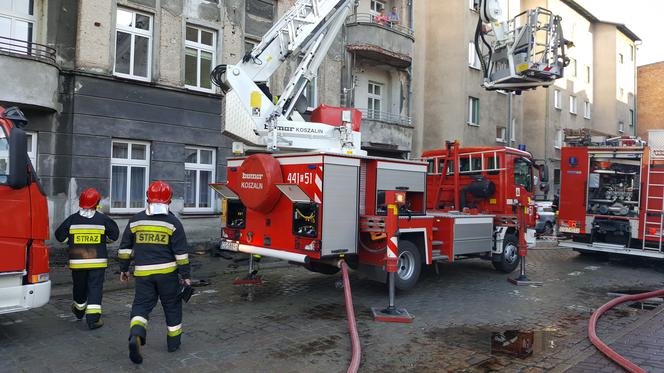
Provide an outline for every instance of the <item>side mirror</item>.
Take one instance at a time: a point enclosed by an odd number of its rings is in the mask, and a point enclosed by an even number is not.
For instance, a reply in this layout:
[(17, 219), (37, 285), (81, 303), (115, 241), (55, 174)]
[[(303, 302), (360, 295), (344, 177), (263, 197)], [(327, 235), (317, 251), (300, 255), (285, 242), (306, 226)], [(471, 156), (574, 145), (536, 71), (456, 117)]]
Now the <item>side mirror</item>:
[(540, 175), (540, 181), (543, 183), (547, 183), (549, 180), (549, 172), (548, 165), (546, 164), (542, 164), (538, 166)]
[(28, 185), (29, 181), (29, 177), (28, 170), (29, 160), (27, 152), (27, 137), (25, 131), (15, 127), (11, 131), (9, 136), (9, 168), (8, 185), (13, 189), (20, 189)]

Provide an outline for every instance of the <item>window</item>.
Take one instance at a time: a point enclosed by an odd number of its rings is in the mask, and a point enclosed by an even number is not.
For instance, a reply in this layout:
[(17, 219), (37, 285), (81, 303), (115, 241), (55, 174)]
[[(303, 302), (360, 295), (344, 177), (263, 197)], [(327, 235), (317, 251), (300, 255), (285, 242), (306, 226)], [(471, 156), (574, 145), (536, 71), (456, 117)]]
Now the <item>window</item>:
[(480, 112), (479, 105), (479, 99), (474, 97), (469, 97), (468, 104), (468, 124), (470, 125), (479, 126), (479, 116)]
[(246, 38), (244, 44), (245, 50), (245, 54), (250, 53), (253, 49), (258, 43), (258, 42), (253, 40), (247, 39)]
[(202, 211), (213, 211), (213, 191), (209, 186), (215, 179), (215, 150), (211, 149), (195, 147), (185, 147), (185, 183), (184, 208), (189, 210)]
[(370, 13), (374, 15), (378, 15), (381, 9), (386, 9), (386, 3), (381, 1), (374, 0), (370, 0)]
[(559, 149), (563, 146), (564, 138), (564, 132), (562, 129), (558, 129), (556, 132), (556, 136), (554, 142), (554, 148)]
[(624, 131), (624, 122), (620, 121), (618, 127), (618, 131), (619, 133), (623, 133)]
[(635, 111), (632, 109), (630, 109), (629, 112), (629, 125), (630, 127), (634, 127), (635, 123)]
[(560, 169), (554, 169), (554, 184), (559, 185), (561, 181), (561, 174)]
[(4, 130), (4, 128), (0, 127), (0, 183), (2, 184), (6, 183), (9, 175), (9, 144), (6, 136)]
[(476, 69), (480, 69), (480, 60), (478, 55), (477, 54), (474, 42), (469, 42), (468, 61), (469, 67)]
[(586, 83), (590, 83), (591, 81), (591, 68), (590, 66), (586, 66), (585, 68), (586, 72)]
[(624, 63), (624, 57), (622, 53), (619, 53), (618, 56), (619, 63), (622, 64)]
[(131, 141), (113, 140), (112, 145), (111, 170), (111, 212), (134, 212), (145, 208), (146, 200), (146, 193), (149, 177), (149, 163), (150, 147), (149, 143)]
[(185, 46), (185, 87), (192, 89), (197, 89), (210, 92), (214, 92), (210, 77), (210, 73), (215, 65), (216, 61), (216, 32), (203, 29), (189, 25), (186, 26)]
[[(31, 42), (34, 40), (34, 27), (35, 21), (34, 0), (0, 0), (0, 37), (11, 38)], [(12, 52), (20, 52), (27, 53), (29, 48), (23, 43), (15, 43), (15, 45), (7, 46)]]
[(469, 0), (469, 8), (472, 10), (476, 10), (476, 1), (479, 1), (477, 0)]
[(569, 67), (571, 74), (572, 77), (577, 77), (577, 63), (576, 59), (572, 58), (570, 58)]
[(554, 90), (554, 108), (559, 109), (561, 109), (561, 94), (560, 90), (556, 90), (558, 89)]
[(591, 106), (590, 102), (586, 100), (584, 103), (584, 118), (589, 119), (591, 118)]
[(380, 118), (381, 114), (383, 84), (375, 82), (370, 81), (368, 84), (368, 117), (372, 119), (376, 119)]
[(528, 192), (533, 192), (532, 183), (532, 169), (529, 161), (525, 159), (521, 158), (514, 159), (514, 176), (515, 184), (524, 186)]
[(624, 90), (623, 88), (619, 88), (619, 98), (621, 98), (621, 100), (624, 96)]
[(36, 172), (37, 168), (37, 134), (33, 132), (27, 132), (26, 134), (27, 146), (27, 150), (28, 156)]
[(634, 45), (630, 45), (630, 61), (634, 61), (635, 59), (635, 47)]
[(516, 141), (516, 120), (517, 119), (513, 118), (511, 124), (510, 137), (510, 141)]
[(117, 8), (116, 31), (115, 56), (114, 75), (145, 81), (150, 81), (151, 66), (152, 16), (130, 10)]
[(573, 114), (577, 114), (577, 97), (575, 96), (570, 96), (570, 113)]
[(496, 142), (500, 142), (502, 143), (506, 142), (507, 135), (506, 134), (507, 130), (506, 127), (496, 127)]

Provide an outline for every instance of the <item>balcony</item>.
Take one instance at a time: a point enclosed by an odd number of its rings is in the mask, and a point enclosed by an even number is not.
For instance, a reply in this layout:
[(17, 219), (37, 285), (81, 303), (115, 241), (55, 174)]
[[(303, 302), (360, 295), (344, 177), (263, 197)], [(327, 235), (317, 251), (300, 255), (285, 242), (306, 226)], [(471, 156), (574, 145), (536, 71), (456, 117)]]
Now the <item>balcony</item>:
[(361, 109), (363, 116), (361, 127), (362, 137), (362, 146), (365, 148), (390, 150), (402, 152), (409, 152), (411, 149), (413, 130), (411, 117), (378, 111)]
[(5, 88), (0, 100), (6, 103), (24, 105), (30, 107), (58, 110), (58, 87), (59, 69), (56, 63), (56, 50), (44, 45), (0, 36), (0, 61), (2, 82)]
[(348, 51), (354, 53), (358, 56), (386, 63), (399, 68), (405, 68), (410, 66), (412, 62), (413, 47), (414, 41), (414, 34), (412, 30), (406, 27), (396, 24), (392, 24), (388, 22), (377, 22), (375, 17), (370, 14), (353, 14), (346, 20), (347, 32), (347, 36), (346, 47)]

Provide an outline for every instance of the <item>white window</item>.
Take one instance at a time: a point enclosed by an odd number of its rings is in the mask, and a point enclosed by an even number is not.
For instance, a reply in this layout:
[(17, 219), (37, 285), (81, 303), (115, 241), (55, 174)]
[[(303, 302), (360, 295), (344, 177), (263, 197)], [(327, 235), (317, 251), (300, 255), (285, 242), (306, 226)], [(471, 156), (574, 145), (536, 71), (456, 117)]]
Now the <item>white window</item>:
[(571, 114), (577, 114), (577, 97), (575, 96), (570, 96), (570, 109), (569, 109)]
[(632, 109), (630, 109), (629, 112), (629, 126), (632, 127), (635, 125), (635, 111)]
[(9, 174), (9, 164), (10, 160), (9, 155), (9, 143), (7, 138), (5, 132), (4, 128), (0, 126), (0, 184), (4, 184), (8, 182), (7, 181)]
[[(36, 19), (35, 18), (34, 0), (0, 0), (0, 37), (10, 38), (30, 42), (34, 41), (35, 32), (34, 27)], [(11, 44), (5, 47), (13, 52), (27, 53), (28, 49), (26, 43), (16, 42), (7, 42)]]
[(479, 117), (480, 111), (479, 104), (479, 99), (474, 97), (469, 97), (468, 104), (468, 124), (470, 125), (479, 126)]
[(27, 148), (27, 153), (36, 172), (37, 169), (37, 133), (33, 132), (26, 132)]
[(560, 149), (563, 145), (564, 132), (562, 129), (558, 129), (556, 132), (555, 143), (554, 141), (554, 146), (556, 149)]
[(623, 88), (619, 88), (619, 97), (621, 100), (624, 96), (624, 90)]
[(624, 131), (624, 122), (620, 121), (618, 127), (618, 131), (619, 133), (623, 133)]
[(590, 102), (586, 100), (584, 103), (584, 118), (589, 119), (591, 118), (591, 106)]
[(622, 64), (624, 63), (624, 57), (622, 53), (619, 53), (618, 56), (619, 63)]
[(214, 92), (210, 77), (210, 73), (216, 64), (216, 32), (189, 25), (186, 26), (185, 46), (185, 84), (186, 88), (210, 92)]
[(590, 66), (586, 66), (585, 68), (586, 72), (586, 83), (590, 83), (591, 81), (591, 68)]
[(215, 179), (215, 150), (206, 148), (194, 147), (185, 147), (185, 180), (184, 203), (184, 209), (191, 211), (205, 211), (212, 212), (214, 207), (213, 204), (214, 199), (213, 191), (209, 186)]
[(146, 204), (146, 193), (149, 177), (149, 169), (150, 147), (149, 143), (132, 141), (116, 140), (112, 140), (112, 146), (111, 169), (111, 212), (137, 212), (144, 208)]
[(517, 119), (513, 118), (511, 123), (510, 140), (512, 141), (516, 141), (516, 120)]
[(554, 108), (559, 109), (561, 109), (561, 94), (560, 90), (556, 90), (558, 89), (554, 90)]
[(635, 47), (634, 45), (630, 45), (630, 61), (634, 61), (635, 57)]
[(384, 86), (380, 83), (370, 81), (368, 84), (368, 107), (367, 116), (372, 119), (379, 119), (381, 115), (382, 105), (382, 94)]
[(475, 5), (476, 1), (479, 1), (477, 0), (469, 0), (469, 7), (471, 10), (475, 10)]
[(477, 54), (474, 42), (469, 42), (468, 59), (468, 63), (471, 68), (480, 69), (480, 60), (478, 55)]
[(151, 71), (152, 37), (152, 16), (132, 10), (117, 8), (114, 75), (145, 81), (150, 81)]
[(570, 58), (569, 67), (569, 71), (571, 72), (571, 76), (573, 77), (577, 77), (577, 63), (576, 59), (572, 58)]
[(374, 15), (378, 15), (379, 14), (381, 9), (386, 10), (386, 3), (381, 1), (375, 0), (371, 0), (370, 3), (370, 13)]
[(506, 141), (507, 136), (506, 131), (507, 133), (507, 128), (505, 127), (496, 127), (496, 142), (505, 143)]

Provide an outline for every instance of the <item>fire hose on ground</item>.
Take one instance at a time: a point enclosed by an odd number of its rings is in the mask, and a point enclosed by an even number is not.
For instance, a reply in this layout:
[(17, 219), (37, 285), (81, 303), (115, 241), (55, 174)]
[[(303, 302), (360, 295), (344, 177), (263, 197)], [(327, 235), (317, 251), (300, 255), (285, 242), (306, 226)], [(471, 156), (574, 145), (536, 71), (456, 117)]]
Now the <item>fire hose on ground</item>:
[(645, 373), (646, 371), (616, 352), (598, 338), (596, 332), (596, 324), (599, 318), (607, 311), (617, 305), (629, 301), (638, 301), (650, 298), (664, 296), (664, 290), (658, 290), (639, 294), (629, 295), (625, 295), (618, 297), (603, 305), (593, 313), (590, 319), (588, 327), (588, 335), (591, 342), (596, 348), (610, 359), (628, 371), (635, 373)]
[(349, 332), (351, 338), (352, 348), (352, 356), (350, 364), (347, 371), (349, 373), (356, 373), (359, 369), (361, 354), (361, 346), (355, 317), (350, 284), (346, 262), (342, 260), (340, 264), (341, 267), (346, 310), (348, 322)]

